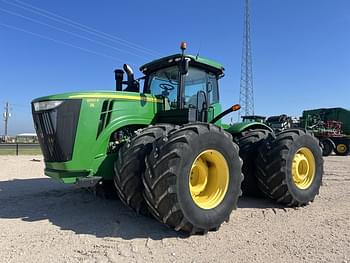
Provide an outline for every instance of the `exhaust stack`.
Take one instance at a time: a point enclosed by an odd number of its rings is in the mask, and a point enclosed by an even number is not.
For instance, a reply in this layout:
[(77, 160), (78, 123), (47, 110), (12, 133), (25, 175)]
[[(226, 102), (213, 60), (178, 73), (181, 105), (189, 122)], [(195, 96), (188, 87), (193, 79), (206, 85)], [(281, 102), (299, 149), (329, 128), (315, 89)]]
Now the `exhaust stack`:
[(128, 64), (125, 64), (124, 63), (123, 68), (126, 73), (128, 78), (127, 77), (128, 89), (132, 89), (132, 88), (134, 84), (134, 74), (132, 69)]

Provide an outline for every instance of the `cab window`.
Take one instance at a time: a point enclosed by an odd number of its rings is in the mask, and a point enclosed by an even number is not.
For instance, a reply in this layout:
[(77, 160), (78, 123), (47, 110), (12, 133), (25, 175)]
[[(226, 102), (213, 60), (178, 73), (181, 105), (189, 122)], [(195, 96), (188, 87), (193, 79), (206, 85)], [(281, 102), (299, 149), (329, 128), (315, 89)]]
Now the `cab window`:
[(207, 87), (207, 73), (201, 70), (194, 68), (190, 68), (187, 75), (185, 77), (185, 89), (184, 93), (185, 99), (185, 107), (188, 108), (192, 107), (197, 108), (197, 106), (202, 104), (205, 100), (206, 99)]
[(210, 104), (218, 103), (219, 101), (219, 97), (218, 82), (217, 78), (214, 74), (210, 73), (208, 75), (208, 99), (210, 102)]
[(160, 95), (168, 99), (169, 104), (174, 105), (176, 105), (177, 98), (178, 84), (179, 86), (178, 66), (173, 66), (175, 67), (171, 67), (159, 70), (153, 73), (149, 76), (148, 83), (149, 90), (151, 94), (156, 95)]
[(185, 107), (193, 107), (201, 109), (205, 101), (208, 105), (219, 102), (218, 93), (218, 88), (217, 79), (214, 74), (205, 72), (201, 70), (194, 68), (190, 68), (188, 73), (185, 77)]

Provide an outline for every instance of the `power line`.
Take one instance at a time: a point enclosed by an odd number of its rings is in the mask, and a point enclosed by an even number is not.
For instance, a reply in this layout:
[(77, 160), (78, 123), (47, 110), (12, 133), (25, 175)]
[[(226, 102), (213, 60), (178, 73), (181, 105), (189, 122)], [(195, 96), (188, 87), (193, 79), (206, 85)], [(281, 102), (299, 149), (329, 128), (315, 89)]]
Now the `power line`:
[(161, 55), (157, 52), (144, 47), (119, 37), (112, 35), (77, 22), (63, 16), (58, 15), (46, 10), (24, 2), (19, 0), (14, 0), (18, 3), (11, 2), (7, 0), (2, 0), (6, 3), (39, 15), (47, 18), (57, 22), (65, 24), (88, 33), (108, 40), (125, 46), (153, 56), (157, 56)]
[(75, 48), (88, 53), (96, 55), (114, 60), (120, 62), (124, 63), (125, 62), (121, 60), (111, 56), (85, 48), (63, 41), (59, 40), (49, 37), (36, 33), (26, 30), (25, 29), (10, 25), (0, 22), (0, 25), (4, 27), (19, 31), (27, 33), (37, 37), (51, 41), (64, 45)]
[(28, 108), (26, 109), (30, 108), (30, 105), (17, 104), (13, 104), (12, 102), (11, 106), (13, 106), (23, 108)]
[(127, 53), (134, 56), (138, 57), (142, 59), (147, 59), (147, 58), (140, 56), (132, 52), (121, 49), (115, 47), (96, 40), (94, 40), (85, 36), (66, 30), (35, 19), (29, 17), (18, 13), (14, 12), (1, 8), (0, 9), (0, 10), (11, 15), (13, 15), (42, 25), (52, 28), (65, 33), (87, 40), (91, 42), (99, 44), (103, 46), (108, 47), (115, 50), (122, 52)]

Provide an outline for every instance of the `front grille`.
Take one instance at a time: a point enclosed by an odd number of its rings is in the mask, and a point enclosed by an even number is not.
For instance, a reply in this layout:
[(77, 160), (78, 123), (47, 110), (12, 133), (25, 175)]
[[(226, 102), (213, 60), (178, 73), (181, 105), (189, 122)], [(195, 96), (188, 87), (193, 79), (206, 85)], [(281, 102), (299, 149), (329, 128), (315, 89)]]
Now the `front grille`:
[(41, 111), (36, 112), (32, 104), (32, 109), (34, 124), (38, 137), (39, 142), (46, 162), (63, 162), (70, 161), (72, 158), (73, 151), (81, 104), (81, 100), (65, 100), (63, 103), (54, 109)]

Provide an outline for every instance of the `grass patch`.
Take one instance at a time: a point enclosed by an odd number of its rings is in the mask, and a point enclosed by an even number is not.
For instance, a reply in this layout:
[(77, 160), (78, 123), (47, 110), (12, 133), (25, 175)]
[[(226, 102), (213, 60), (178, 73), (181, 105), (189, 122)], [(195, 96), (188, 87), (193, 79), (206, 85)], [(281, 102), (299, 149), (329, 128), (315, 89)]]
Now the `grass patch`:
[[(27, 146), (21, 147), (23, 146), (19, 145), (18, 150), (18, 155), (42, 155), (42, 153), (40, 147), (41, 146)], [(1, 146), (0, 149), (0, 155), (16, 155), (16, 146), (14, 145), (12, 146)]]

